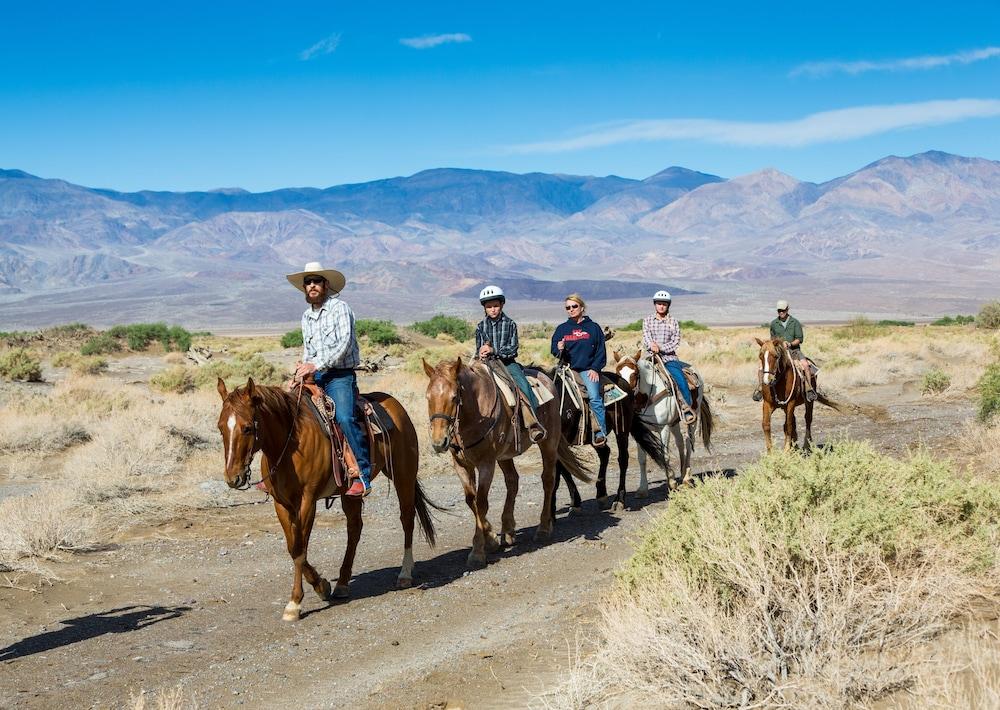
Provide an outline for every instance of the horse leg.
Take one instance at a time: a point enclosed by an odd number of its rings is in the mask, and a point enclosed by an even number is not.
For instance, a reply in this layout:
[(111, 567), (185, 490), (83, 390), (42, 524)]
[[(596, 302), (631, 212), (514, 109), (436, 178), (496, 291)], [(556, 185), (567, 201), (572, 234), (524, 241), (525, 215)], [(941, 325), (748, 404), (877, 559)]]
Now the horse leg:
[(400, 470), (411, 466), (401, 467), (396, 469), (393, 481), (397, 496), (400, 512), (400, 519), (404, 534), (404, 553), (396, 584), (396, 589), (404, 589), (412, 587), (414, 562), (412, 549), (414, 525), (416, 510), (415, 502), (417, 473), (415, 466), (413, 472)]
[(489, 492), (492, 482), (496, 462), (492, 459), (485, 462), (480, 462), (475, 469), (477, 476), (476, 485), (472, 485), (471, 474), (469, 484), (466, 490), (466, 500), (475, 515), (476, 528), (473, 539), (472, 549), (467, 559), (467, 566), (474, 567), (481, 567), (487, 564), (487, 551), (494, 551), (499, 549), (499, 541), (493, 532), (487, 517), (489, 506)]
[(293, 561), (294, 570), (292, 591), (282, 617), (286, 621), (293, 621), (299, 618), (303, 593), (301, 579), (301, 570), (299, 565), (295, 562), (297, 546), (298, 528), (291, 511), (274, 498), (274, 505), (276, 513), (286, 538), (286, 548)]
[(764, 435), (767, 454), (771, 452), (772, 448), (771, 420), (773, 411), (771, 407), (765, 399), (762, 409), (762, 427)]
[(599, 459), (599, 469), (596, 481), (596, 499), (602, 503), (606, 502), (608, 495), (607, 491), (606, 478), (608, 464), (610, 457), (610, 448), (606, 445), (602, 447), (594, 447)]
[(333, 591), (333, 597), (337, 599), (347, 599), (350, 595), (349, 583), (351, 578), (354, 559), (363, 527), (362, 510), (362, 499), (354, 497), (341, 495), (341, 501), (342, 509), (346, 516), (348, 539), (337, 583)]
[(629, 456), (628, 452), (629, 436), (627, 432), (616, 431), (616, 438), (618, 453), (617, 457), (619, 468), (619, 481), (614, 503), (612, 505), (611, 509), (616, 512), (625, 510), (626, 500), (626, 476)]
[(515, 503), (519, 485), (519, 475), (512, 460), (497, 462), (504, 476), (506, 491), (506, 497), (501, 522), (501, 529), (500, 544), (505, 547), (514, 546), (516, 539), (516, 524), (514, 515)]
[(784, 430), (785, 440), (784, 449), (787, 451), (792, 449), (796, 445), (794, 409), (789, 402), (785, 409), (785, 421)]
[(812, 447), (812, 432), (811, 430), (813, 418), (814, 402), (807, 401), (805, 405), (805, 413), (804, 417), (806, 430), (805, 434), (804, 447), (807, 451), (811, 451)]
[[(557, 470), (565, 481), (571, 500), (569, 513), (579, 512), (582, 505), (582, 500), (577, 486), (569, 470), (564, 466), (557, 463)], [(605, 452), (608, 447), (604, 447)]]
[(539, 444), (543, 467), (541, 476), (543, 487), (543, 502), (539, 524), (534, 537), (535, 542), (547, 541), (551, 536), (553, 523), (555, 516), (554, 510), (555, 506), (555, 491), (557, 476), (558, 454), (558, 438), (549, 436)]
[(635, 495), (638, 499), (648, 497), (648, 484), (646, 468), (647, 458), (647, 454), (641, 446), (637, 446), (637, 454), (639, 473), (639, 485)]
[(679, 467), (678, 471), (672, 480), (671, 488), (675, 489), (688, 479), (690, 458), (687, 454), (687, 441), (685, 443), (681, 427), (684, 425), (679, 421), (677, 423), (669, 427), (670, 433), (673, 437), (676, 448), (677, 447), (679, 462)]

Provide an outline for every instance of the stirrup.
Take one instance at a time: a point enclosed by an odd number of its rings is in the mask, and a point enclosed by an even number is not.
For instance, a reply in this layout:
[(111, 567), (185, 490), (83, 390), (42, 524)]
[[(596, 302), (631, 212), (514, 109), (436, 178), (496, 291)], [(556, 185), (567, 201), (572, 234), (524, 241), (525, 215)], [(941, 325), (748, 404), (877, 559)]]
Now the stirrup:
[(817, 392), (813, 389), (807, 389), (806, 391), (805, 398), (807, 402), (813, 402), (817, 401), (818, 397)]
[(763, 394), (761, 389), (757, 389), (753, 392), (752, 401), (759, 402), (763, 400)]
[(532, 427), (528, 428), (529, 439), (534, 443), (538, 443), (545, 439), (547, 432), (538, 422)]

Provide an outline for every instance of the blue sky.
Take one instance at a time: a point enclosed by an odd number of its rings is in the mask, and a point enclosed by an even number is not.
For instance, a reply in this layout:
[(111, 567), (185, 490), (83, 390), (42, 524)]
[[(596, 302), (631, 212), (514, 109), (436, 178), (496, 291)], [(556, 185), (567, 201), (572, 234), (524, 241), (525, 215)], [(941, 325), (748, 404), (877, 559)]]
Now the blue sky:
[(58, 3), (4, 3), (0, 28), (0, 166), (92, 186), (122, 189), (203, 189), (238, 186), (257, 191), (287, 186), (323, 186), (409, 174), (431, 167), (455, 167), (645, 177), (673, 164), (731, 177), (769, 166), (815, 182), (843, 174), (888, 154), (906, 155), (930, 149), (1000, 159), (1000, 4), (993, 2), (686, 3), (583, 2), (365, 3), (142, 2)]

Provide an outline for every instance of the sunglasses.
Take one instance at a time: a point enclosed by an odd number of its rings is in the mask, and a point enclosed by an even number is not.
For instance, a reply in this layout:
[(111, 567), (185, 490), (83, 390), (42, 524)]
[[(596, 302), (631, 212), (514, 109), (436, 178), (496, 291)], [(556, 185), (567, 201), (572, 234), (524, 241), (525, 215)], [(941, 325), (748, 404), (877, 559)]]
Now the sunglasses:
[(311, 276), (307, 277), (303, 280), (303, 284), (307, 286), (317, 284), (321, 284), (325, 282), (325, 279), (322, 277)]
[(787, 311), (787, 309), (780, 309), (776, 312), (781, 313), (786, 313)]
[(573, 304), (575, 305), (569, 305), (565, 306), (565, 310), (569, 311), (578, 309), (581, 307), (577, 304)]

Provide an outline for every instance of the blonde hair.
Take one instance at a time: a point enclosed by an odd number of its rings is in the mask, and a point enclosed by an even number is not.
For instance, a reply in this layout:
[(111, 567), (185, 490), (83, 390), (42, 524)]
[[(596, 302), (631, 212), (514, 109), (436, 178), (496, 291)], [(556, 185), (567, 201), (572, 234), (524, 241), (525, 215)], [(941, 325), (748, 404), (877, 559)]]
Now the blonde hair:
[(580, 295), (576, 293), (573, 293), (565, 297), (564, 301), (572, 301), (576, 303), (580, 306), (581, 315), (586, 312), (586, 303)]

